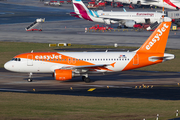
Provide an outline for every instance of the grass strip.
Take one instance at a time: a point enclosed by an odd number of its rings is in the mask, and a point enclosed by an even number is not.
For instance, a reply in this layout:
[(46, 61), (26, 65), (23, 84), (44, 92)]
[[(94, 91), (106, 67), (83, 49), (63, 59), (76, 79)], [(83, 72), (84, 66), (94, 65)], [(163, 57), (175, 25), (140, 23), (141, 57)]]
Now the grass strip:
[(171, 118), (175, 118), (176, 110), (180, 108), (180, 103), (179, 105), (180, 100), (160, 100), (148, 99), (128, 98), (124, 98), (116, 97), (118, 98), (102, 97), (95, 97), (77, 96), (59, 95), (41, 94), (19, 93), (4, 92), (0, 92), (0, 112), (1, 120), (21, 120), (25, 119), (32, 120), (86, 120), (118, 120), (142, 120), (144, 117), (147, 120), (155, 120), (158, 113), (160, 115), (158, 120), (166, 120)]

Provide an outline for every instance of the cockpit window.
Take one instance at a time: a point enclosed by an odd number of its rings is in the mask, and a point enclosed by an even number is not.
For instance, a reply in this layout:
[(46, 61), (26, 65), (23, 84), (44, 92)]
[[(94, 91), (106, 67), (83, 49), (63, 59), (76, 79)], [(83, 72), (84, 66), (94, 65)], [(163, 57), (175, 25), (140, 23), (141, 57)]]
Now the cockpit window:
[(19, 58), (13, 58), (12, 61), (21, 61), (21, 59)]

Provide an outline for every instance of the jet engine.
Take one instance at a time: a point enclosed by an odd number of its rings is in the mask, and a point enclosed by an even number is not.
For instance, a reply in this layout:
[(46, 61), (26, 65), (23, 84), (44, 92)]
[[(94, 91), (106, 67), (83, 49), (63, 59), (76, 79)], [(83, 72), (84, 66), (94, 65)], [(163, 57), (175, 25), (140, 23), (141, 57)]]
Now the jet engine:
[(104, 19), (105, 24), (106, 24), (110, 25), (111, 23), (110, 19)]
[(74, 75), (72, 71), (72, 70), (58, 69), (57, 68), (54, 72), (54, 76), (56, 80), (60, 81), (64, 81), (72, 79), (73, 76), (74, 78)]
[(125, 21), (124, 25), (127, 27), (133, 27), (134, 24), (136, 24), (136, 22), (132, 20), (128, 20), (126, 21)]

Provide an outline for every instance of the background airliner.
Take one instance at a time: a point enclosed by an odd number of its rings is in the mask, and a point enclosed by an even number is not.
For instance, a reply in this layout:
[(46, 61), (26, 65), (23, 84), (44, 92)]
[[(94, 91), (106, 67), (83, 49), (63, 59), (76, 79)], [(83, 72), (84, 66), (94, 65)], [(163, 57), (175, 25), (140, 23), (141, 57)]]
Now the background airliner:
[(138, 50), (130, 52), (33, 52), (20, 54), (16, 56), (8, 62), (4, 64), (4, 68), (11, 71), (18, 72), (25, 72), (30, 73), (30, 77), (27, 81), (32, 81), (31, 77), (32, 73), (54, 73), (55, 80), (64, 81), (69, 80), (76, 76), (82, 76), (83, 81), (90, 82), (90, 79), (88, 78), (88, 74), (95, 73), (115, 72), (120, 71), (124, 71), (138, 68), (159, 63), (169, 60), (174, 59), (175, 56), (172, 54), (164, 53), (171, 25), (171, 22), (162, 22), (159, 26), (146, 41)]
[[(139, 23), (148, 23), (148, 24), (157, 22), (159, 23), (163, 21), (163, 20), (162, 16), (166, 14), (155, 12), (126, 12), (108, 11), (101, 11), (103, 10), (95, 11), (89, 10), (83, 3), (81, 0), (73, 0), (72, 3), (73, 1), (74, 12), (71, 12), (70, 15), (75, 17), (80, 18), (91, 21), (96, 22), (104, 23), (106, 24), (117, 23), (120, 25), (118, 26), (124, 25), (126, 27), (133, 27), (134, 24)], [(171, 18), (167, 17), (164, 17), (164, 21), (171, 21)]]
[[(152, 6), (152, 5), (160, 7), (163, 7), (168, 9), (179, 10), (180, 8), (180, 1), (178, 0), (163, 0), (165, 1), (161, 0), (114, 0), (115, 3), (116, 2), (120, 2), (128, 4), (135, 4), (142, 5), (140, 4), (144, 5), (148, 5)], [(112, 2), (113, 0), (104, 0), (107, 1)]]

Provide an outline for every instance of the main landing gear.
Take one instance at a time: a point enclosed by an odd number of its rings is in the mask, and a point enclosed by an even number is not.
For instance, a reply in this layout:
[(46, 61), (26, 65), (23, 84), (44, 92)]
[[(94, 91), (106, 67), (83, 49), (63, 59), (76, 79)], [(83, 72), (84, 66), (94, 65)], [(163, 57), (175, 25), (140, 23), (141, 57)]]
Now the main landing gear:
[(82, 80), (86, 82), (87, 83), (91, 82), (91, 81), (88, 76), (88, 74), (87, 74), (83, 76), (82, 75)]
[(30, 77), (26, 80), (29, 82), (32, 82), (32, 75), (33, 75), (30, 71), (29, 76)]

